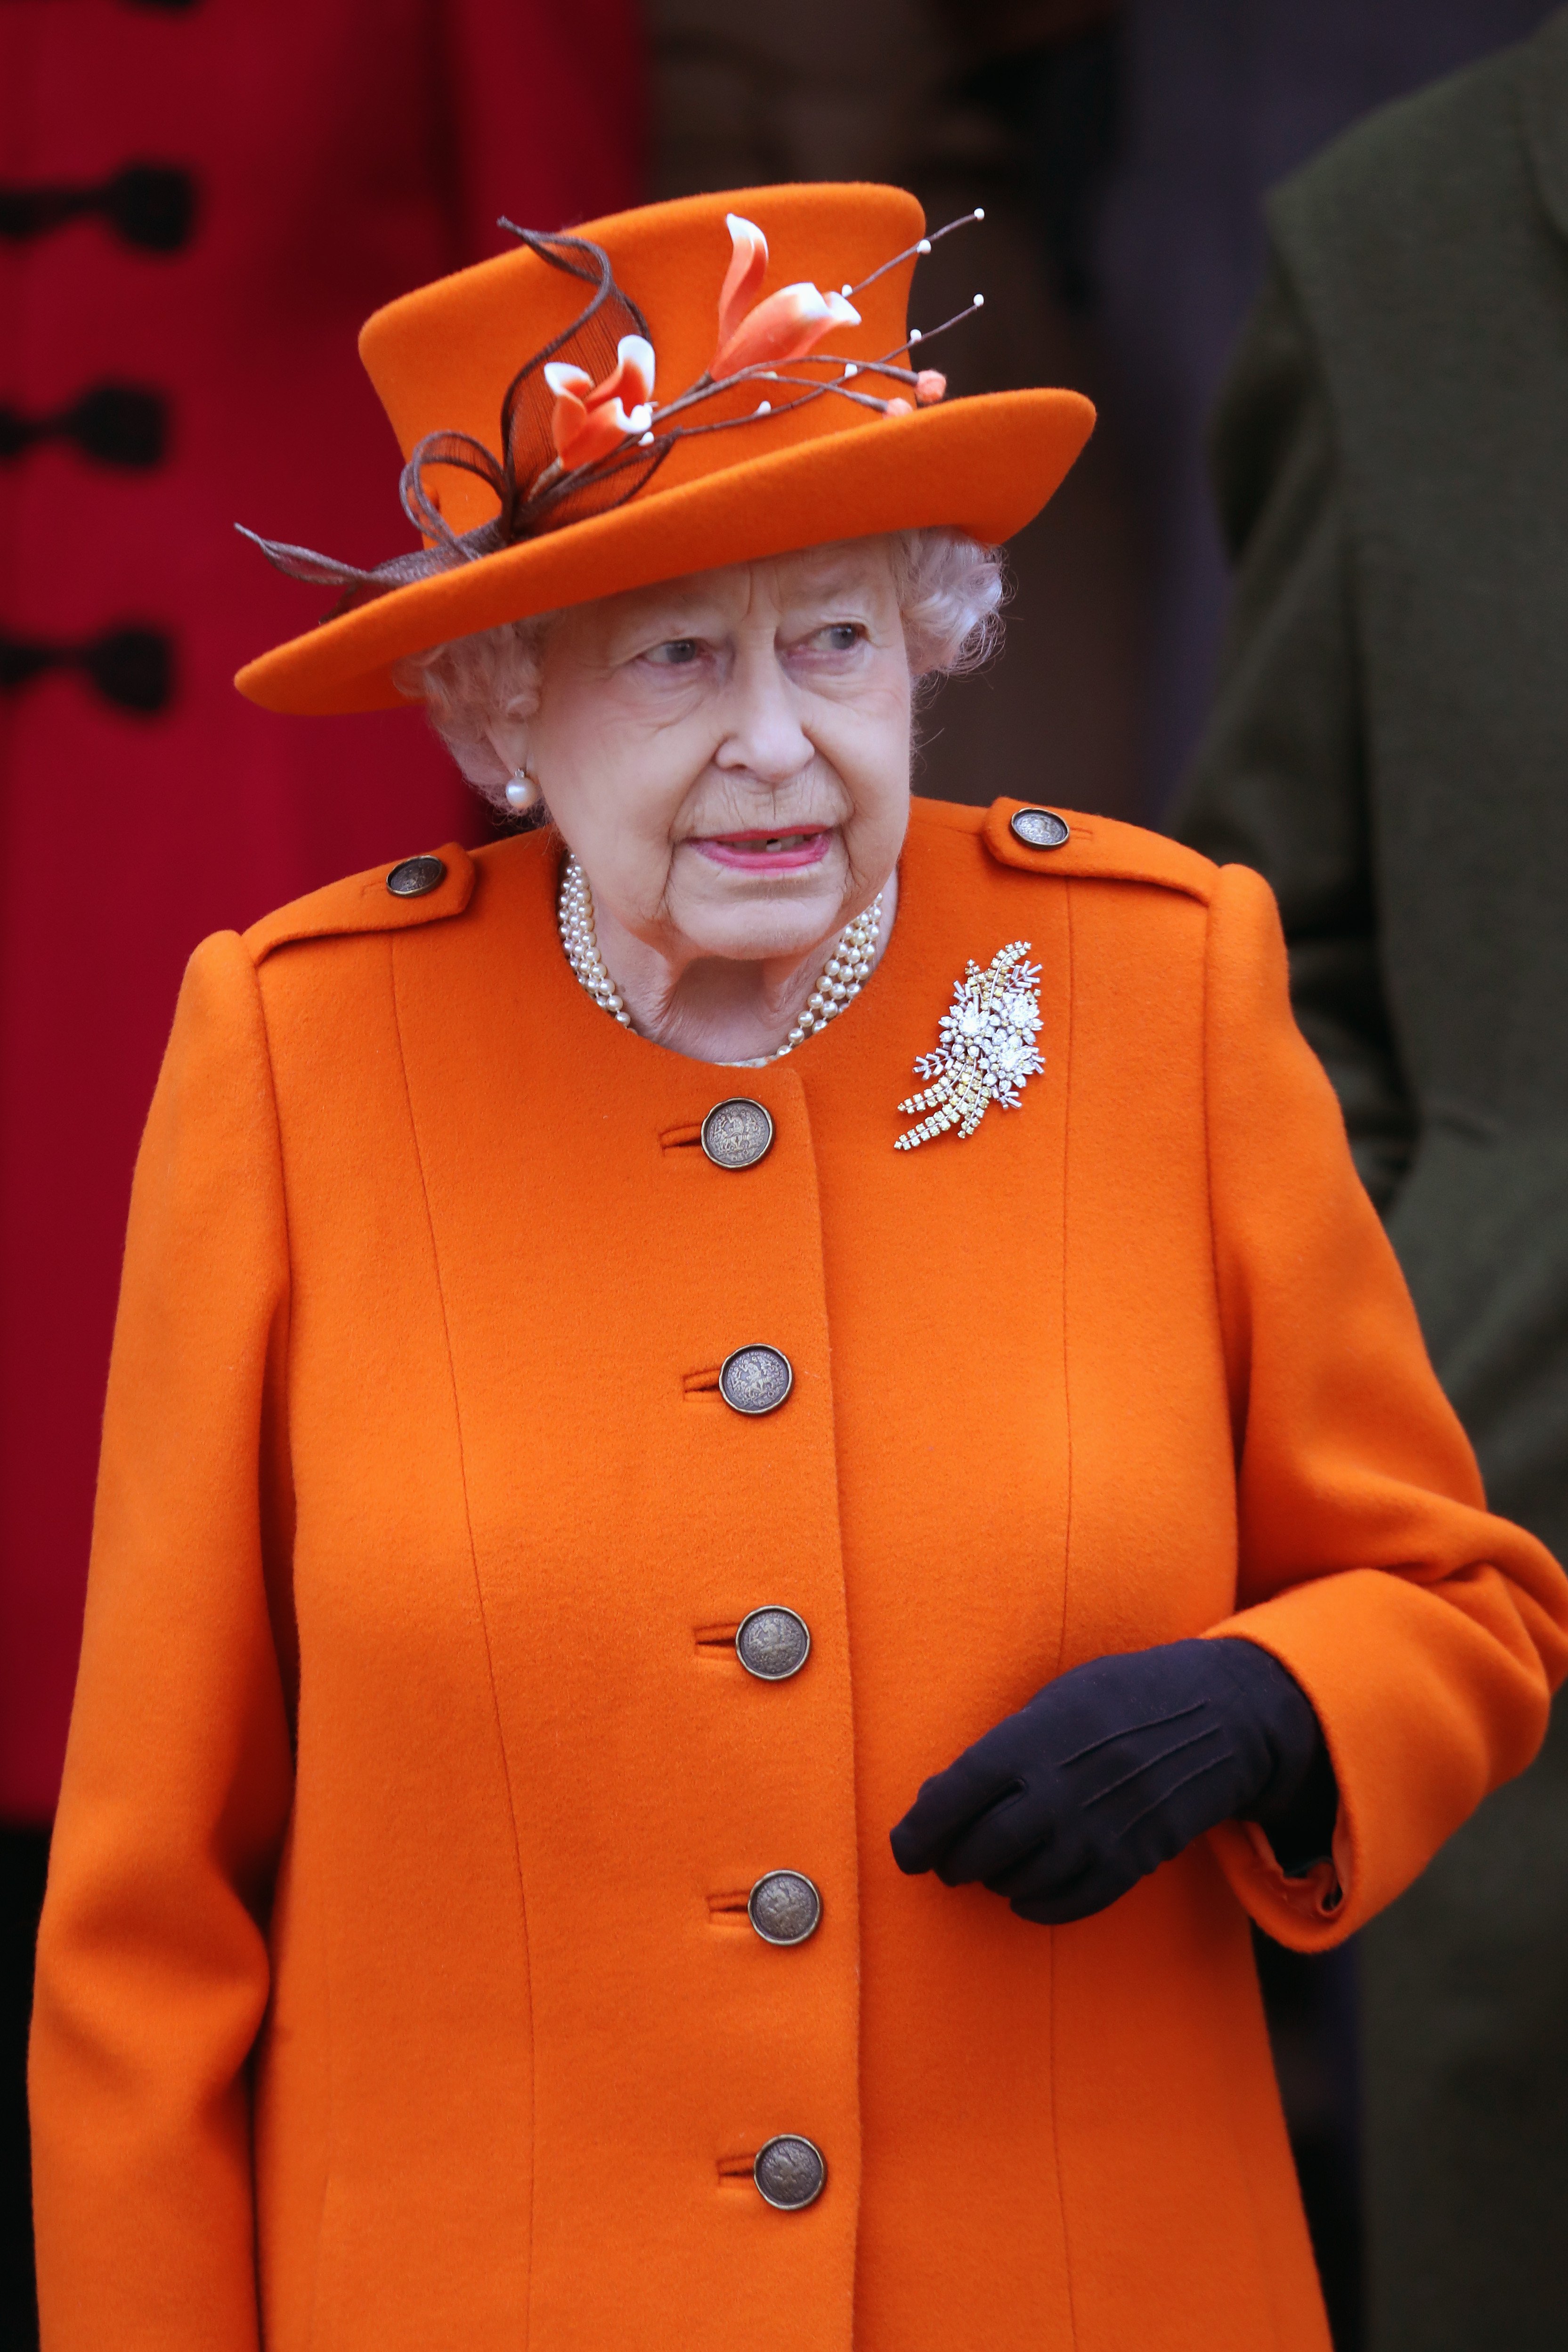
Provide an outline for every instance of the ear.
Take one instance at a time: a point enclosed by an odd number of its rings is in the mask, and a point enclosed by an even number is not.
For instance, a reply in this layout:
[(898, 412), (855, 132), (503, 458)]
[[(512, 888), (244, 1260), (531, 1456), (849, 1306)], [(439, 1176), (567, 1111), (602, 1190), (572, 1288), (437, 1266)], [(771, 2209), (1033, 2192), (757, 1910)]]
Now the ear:
[(507, 777), (528, 765), (527, 752), (529, 724), (528, 720), (497, 716), (489, 720), (485, 729), (486, 737)]

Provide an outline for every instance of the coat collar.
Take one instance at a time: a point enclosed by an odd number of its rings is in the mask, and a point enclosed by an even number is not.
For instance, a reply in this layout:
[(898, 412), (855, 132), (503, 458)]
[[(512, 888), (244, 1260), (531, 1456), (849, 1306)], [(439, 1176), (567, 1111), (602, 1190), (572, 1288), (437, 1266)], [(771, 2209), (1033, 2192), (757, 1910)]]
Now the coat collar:
[(1519, 52), (1520, 92), (1524, 136), (1542, 204), (1559, 234), (1568, 239), (1568, 8), (1553, 14), (1536, 35)]

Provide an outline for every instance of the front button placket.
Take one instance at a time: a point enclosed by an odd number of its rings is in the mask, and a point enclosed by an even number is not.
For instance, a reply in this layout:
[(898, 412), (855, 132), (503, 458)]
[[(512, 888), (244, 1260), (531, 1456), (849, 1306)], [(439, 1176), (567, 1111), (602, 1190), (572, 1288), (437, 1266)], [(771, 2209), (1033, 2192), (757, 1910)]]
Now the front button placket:
[[(816, 1939), (824, 1916), (823, 1897), (814, 1879), (797, 1868), (775, 1867), (757, 1877), (747, 1900), (746, 1915), (758, 1943), (782, 1954), (795, 1952)], [(761, 1684), (794, 1683), (812, 1654), (812, 1631), (800, 1608), (769, 1600), (749, 1608), (736, 1631), (735, 1654), (747, 1676)], [(758, 2197), (779, 2215), (799, 2212), (815, 2204), (827, 2183), (827, 2161), (816, 2142), (800, 2132), (786, 2131), (765, 2138), (752, 2160), (751, 2178)], [(701, 1150), (713, 1170), (727, 1174), (756, 1168), (766, 1160), (776, 1175), (778, 1131), (772, 1111), (751, 1097), (733, 1097), (715, 1104), (701, 1121)], [(756, 1342), (733, 1349), (720, 1367), (719, 1395), (734, 1413), (759, 1419), (779, 1413), (796, 1389), (796, 1369), (783, 1349), (768, 1342)], [(800, 1822), (786, 1801), (769, 1832), (800, 1835)], [(764, 1213), (757, 1228), (759, 1244), (777, 1246), (785, 1236)], [(812, 1736), (793, 1713), (800, 1702), (792, 1699), (793, 1740)], [(760, 1211), (771, 1204), (766, 1189), (755, 1196)], [(792, 1405), (779, 1425), (789, 1426), (800, 1407)], [(815, 1233), (813, 1255), (820, 1264), (820, 1233)], [(841, 1569), (833, 1598), (841, 1602)]]

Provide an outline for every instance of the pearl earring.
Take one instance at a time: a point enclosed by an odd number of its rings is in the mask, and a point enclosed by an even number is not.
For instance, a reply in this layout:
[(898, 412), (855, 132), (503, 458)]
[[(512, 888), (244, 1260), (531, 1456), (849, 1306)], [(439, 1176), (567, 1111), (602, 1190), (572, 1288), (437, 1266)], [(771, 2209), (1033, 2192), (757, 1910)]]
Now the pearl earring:
[(536, 781), (519, 765), (505, 788), (505, 797), (511, 809), (521, 812), (536, 804), (539, 797), (539, 788)]

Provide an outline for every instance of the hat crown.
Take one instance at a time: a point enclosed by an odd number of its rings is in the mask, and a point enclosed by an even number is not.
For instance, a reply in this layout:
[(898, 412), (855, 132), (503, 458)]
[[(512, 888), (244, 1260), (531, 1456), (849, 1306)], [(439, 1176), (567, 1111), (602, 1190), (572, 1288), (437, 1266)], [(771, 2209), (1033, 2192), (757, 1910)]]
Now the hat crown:
[[(859, 283), (924, 235), (923, 209), (906, 191), (874, 184), (809, 184), (752, 189), (681, 199), (612, 216), (571, 232), (605, 248), (618, 284), (643, 313), (656, 360), (656, 399), (668, 401), (700, 377), (715, 356), (720, 293), (731, 256), (729, 214), (757, 223), (768, 241), (768, 262), (759, 298), (805, 280), (830, 293)], [(407, 458), (431, 433), (458, 432), (497, 449), (503, 398), (520, 367), (570, 328), (583, 308), (584, 287), (524, 247), (403, 296), (373, 315), (361, 332), (360, 352)], [(689, 434), (677, 440), (638, 500), (805, 440), (877, 425), (873, 413), (829, 394), (754, 420), (740, 431)], [(856, 362), (903, 354), (912, 259), (877, 278), (854, 299), (862, 324), (833, 328), (828, 347)], [(438, 488), (442, 515), (455, 531), (476, 528), (496, 514), (496, 494), (474, 476), (444, 469)], [(705, 405), (696, 424), (751, 415), (767, 388), (750, 382)], [(781, 402), (799, 400), (798, 391), (785, 387)]]

